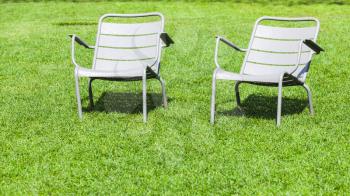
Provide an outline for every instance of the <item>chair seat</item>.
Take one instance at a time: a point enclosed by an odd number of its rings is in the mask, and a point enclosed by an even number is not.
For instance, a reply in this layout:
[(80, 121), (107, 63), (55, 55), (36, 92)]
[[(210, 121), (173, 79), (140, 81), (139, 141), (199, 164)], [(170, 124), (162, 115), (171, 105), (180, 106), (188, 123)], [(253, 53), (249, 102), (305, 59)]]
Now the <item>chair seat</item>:
[(107, 71), (90, 69), (86, 68), (79, 67), (77, 70), (78, 76), (82, 77), (86, 77), (105, 78), (129, 78), (142, 77), (143, 73), (143, 70), (137, 69), (131, 69), (126, 71), (120, 72)]
[(248, 82), (255, 82), (260, 83), (258, 82), (265, 83), (278, 83), (280, 79), (280, 75), (279, 74), (273, 75), (251, 75), (235, 73), (227, 71), (221, 69), (217, 69), (216, 75), (216, 79), (227, 80), (241, 81)]

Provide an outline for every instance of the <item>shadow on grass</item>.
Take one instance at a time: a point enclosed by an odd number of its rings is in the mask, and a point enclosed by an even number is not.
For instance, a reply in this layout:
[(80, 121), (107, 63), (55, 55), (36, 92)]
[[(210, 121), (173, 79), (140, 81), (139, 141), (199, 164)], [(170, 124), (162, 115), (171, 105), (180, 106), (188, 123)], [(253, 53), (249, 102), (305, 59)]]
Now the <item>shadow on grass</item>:
[[(242, 100), (241, 107), (236, 107), (232, 110), (228, 110), (224, 111), (218, 113), (222, 115), (233, 116), (244, 116), (252, 118), (256, 118), (275, 119), (277, 111), (277, 97), (275, 96), (271, 97), (271, 96), (256, 95), (252, 94), (254, 95), (249, 95), (246, 99)], [(308, 100), (302, 99), (282, 98), (282, 115), (289, 115), (301, 113), (308, 105)]]
[(74, 21), (71, 21), (67, 22), (63, 22), (53, 23), (54, 25), (63, 26), (85, 26), (92, 25), (96, 25), (99, 23), (95, 22), (84, 22)]
[[(143, 108), (142, 101), (142, 93), (128, 93), (122, 92), (124, 93), (112, 92), (104, 92), (98, 99), (95, 103), (93, 110), (89, 107), (83, 109), (87, 112), (95, 111), (101, 112), (105, 112), (109, 113), (111, 112), (126, 113), (131, 114), (142, 113)], [(147, 110), (150, 111), (155, 109), (158, 107), (162, 107), (163, 102), (162, 101), (162, 94), (158, 93), (147, 93)], [(169, 97), (167, 102), (169, 103), (171, 99)]]

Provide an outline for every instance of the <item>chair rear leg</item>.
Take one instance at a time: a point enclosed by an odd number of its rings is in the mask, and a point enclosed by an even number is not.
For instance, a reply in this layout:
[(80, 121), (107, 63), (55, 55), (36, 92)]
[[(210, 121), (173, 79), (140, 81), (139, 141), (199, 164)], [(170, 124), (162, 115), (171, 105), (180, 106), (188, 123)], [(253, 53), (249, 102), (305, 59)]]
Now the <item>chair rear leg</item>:
[(146, 72), (145, 71), (142, 77), (143, 89), (143, 122), (146, 123), (147, 121), (147, 96), (146, 92), (147, 94), (147, 89), (146, 80), (147, 80), (146, 76)]
[(280, 126), (281, 122), (281, 117), (282, 101), (282, 81), (280, 81), (278, 85), (278, 98), (277, 113), (277, 123), (276, 121), (277, 126)]
[(239, 88), (240, 82), (236, 81), (238, 82), (235, 82), (235, 91), (237, 106), (241, 107), (239, 106), (241, 106), (241, 102), (240, 97)]
[(82, 118), (82, 111), (81, 100), (80, 96), (79, 83), (79, 78), (77, 74), (75, 74), (75, 80), (76, 90), (75, 88), (76, 92), (77, 103), (78, 111), (78, 115), (81, 120)]
[(164, 108), (167, 108), (168, 105), (167, 100), (165, 85), (165, 82), (164, 81), (160, 76), (158, 80), (160, 81), (162, 89), (162, 94), (163, 104)]
[(215, 103), (216, 99), (215, 101), (216, 95), (216, 78), (214, 74), (212, 82), (212, 89), (211, 104), (211, 110), (210, 123), (213, 124), (214, 124), (215, 118)]
[(94, 108), (93, 94), (92, 89), (92, 84), (93, 80), (94, 79), (90, 78), (88, 84), (89, 99), (90, 107), (91, 109)]
[(303, 84), (303, 86), (306, 91), (308, 96), (309, 106), (309, 110), (311, 115), (314, 115), (313, 103), (312, 102), (312, 94), (310, 88), (305, 84)]

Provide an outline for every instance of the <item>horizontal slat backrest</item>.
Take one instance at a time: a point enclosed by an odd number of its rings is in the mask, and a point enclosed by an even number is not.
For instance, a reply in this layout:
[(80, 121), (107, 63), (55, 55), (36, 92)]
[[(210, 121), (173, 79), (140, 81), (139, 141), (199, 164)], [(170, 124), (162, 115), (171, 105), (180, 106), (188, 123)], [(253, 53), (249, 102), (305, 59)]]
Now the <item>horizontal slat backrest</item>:
[[(95, 54), (94, 69), (106, 71), (115, 71), (119, 72), (125, 70), (139, 70), (143, 71), (145, 65), (149, 66), (156, 65), (152, 67), (156, 73), (158, 70), (158, 64), (161, 48), (159, 35), (163, 32), (163, 17), (159, 15), (161, 20), (151, 22), (133, 23), (119, 23), (105, 22), (101, 18), (96, 42)], [(116, 16), (107, 16), (110, 17), (124, 17), (121, 15)], [(141, 17), (147, 17), (147, 15), (145, 15)], [(128, 16), (128, 18), (134, 18), (129, 16)], [(135, 16), (138, 17), (142, 16)]]
[[(295, 69), (291, 70), (298, 62), (298, 55), (301, 41), (307, 39), (316, 40), (318, 29), (318, 25), (310, 27), (282, 27), (270, 26), (259, 24), (263, 20), (258, 20), (254, 29), (243, 66), (242, 72), (245, 74), (261, 75), (273, 73), (291, 72)], [(302, 43), (300, 60), (299, 64), (300, 66), (295, 73), (302, 70), (305, 65), (311, 61), (312, 53), (308, 47), (303, 44)], [(294, 19), (277, 19), (280, 21), (292, 22), (307, 21), (314, 21), (311, 19), (306, 20)], [(276, 20), (274, 19), (262, 19), (265, 20)]]
[(162, 22), (158, 21), (156, 22), (137, 23), (131, 24), (119, 24), (103, 22), (101, 25), (101, 34), (110, 35), (127, 35), (132, 36), (152, 34), (159, 33), (161, 27), (161, 23)]
[[(300, 50), (299, 49), (300, 40), (293, 41), (287, 40), (280, 40), (266, 39), (254, 37), (251, 48), (253, 50), (264, 51), (271, 52), (290, 53), (296, 53)], [(303, 45), (302, 48), (302, 52), (310, 52), (310, 50), (307, 46)]]
[[(269, 52), (263, 51), (251, 50), (248, 57), (247, 62), (251, 62), (256, 63), (271, 65), (295, 65), (297, 62), (298, 57), (299, 53), (281, 53)], [(303, 52), (305, 53), (301, 53), (300, 62), (300, 64), (306, 64), (310, 59), (310, 53), (308, 52)]]
[(157, 55), (157, 49), (154, 45), (153, 47), (139, 48), (115, 48), (103, 47), (99, 47), (97, 51), (97, 59), (106, 59), (114, 61), (136, 61), (148, 59), (155, 59)]
[(99, 40), (99, 46), (102, 47), (106, 47), (125, 48), (137, 48), (155, 46), (157, 45), (158, 38), (159, 40), (158, 34), (150, 34), (152, 35), (138, 36), (118, 36), (104, 35), (100, 35)]
[(283, 27), (267, 26), (259, 24), (256, 29), (255, 36), (256, 37), (271, 39), (294, 40), (307, 39), (313, 39), (315, 35), (316, 27), (307, 27), (293, 28)]

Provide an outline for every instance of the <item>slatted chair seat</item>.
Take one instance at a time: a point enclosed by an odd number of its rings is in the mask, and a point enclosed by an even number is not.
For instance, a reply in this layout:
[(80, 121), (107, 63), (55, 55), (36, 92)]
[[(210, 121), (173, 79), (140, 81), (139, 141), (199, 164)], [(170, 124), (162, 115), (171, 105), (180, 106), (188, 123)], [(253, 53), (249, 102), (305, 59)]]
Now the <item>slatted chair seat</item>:
[[(211, 105), (211, 113), (210, 122), (214, 124), (215, 110), (216, 80), (232, 80), (236, 81), (235, 86), (237, 104), (240, 106), (239, 85), (242, 83), (249, 83), (258, 85), (275, 86), (279, 87), (277, 114), (277, 126), (280, 125), (281, 118), (282, 86), (303, 86), (306, 90), (308, 95), (310, 112), (312, 114), (314, 113), (313, 109), (310, 89), (305, 83), (306, 78), (311, 62), (312, 56), (324, 50), (315, 43), (319, 30), (319, 20), (310, 17), (304, 18), (289, 18), (261, 17), (256, 22), (251, 37), (248, 49), (241, 49), (233, 43), (226, 39), (220, 36), (217, 37), (215, 53), (215, 60), (216, 68), (213, 75)], [(218, 61), (218, 56), (219, 44), (222, 42), (236, 50), (241, 52), (245, 52), (245, 56), (240, 73), (234, 73), (221, 68)], [(315, 25), (308, 27), (285, 27), (260, 24), (264, 21), (274, 22), (275, 21), (292, 23), (305, 22), (313, 22)]]
[(280, 76), (278, 75), (251, 75), (235, 73), (228, 71), (223, 70), (221, 69), (217, 69), (216, 75), (216, 79), (225, 80), (243, 81), (250, 82), (272, 83), (278, 83)]
[(142, 78), (143, 72), (143, 70), (138, 69), (124, 70), (121, 72), (114, 72), (103, 70), (96, 70), (85, 68), (78, 68), (77, 71), (78, 72), (77, 74), (81, 77), (103, 78), (124, 78), (124, 79), (140, 77)]

